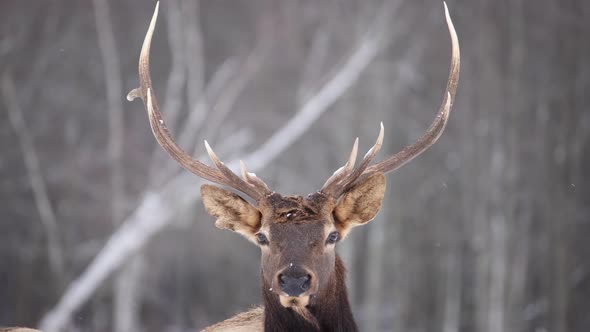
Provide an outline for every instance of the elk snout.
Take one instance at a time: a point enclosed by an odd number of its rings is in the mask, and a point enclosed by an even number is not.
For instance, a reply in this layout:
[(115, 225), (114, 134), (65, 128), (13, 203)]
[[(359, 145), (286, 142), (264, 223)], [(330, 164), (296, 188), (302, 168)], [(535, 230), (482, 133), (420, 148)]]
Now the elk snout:
[(287, 294), (288, 296), (297, 297), (310, 290), (313, 281), (312, 273), (303, 268), (291, 266), (287, 268), (280, 272), (277, 276), (277, 282), (281, 291)]

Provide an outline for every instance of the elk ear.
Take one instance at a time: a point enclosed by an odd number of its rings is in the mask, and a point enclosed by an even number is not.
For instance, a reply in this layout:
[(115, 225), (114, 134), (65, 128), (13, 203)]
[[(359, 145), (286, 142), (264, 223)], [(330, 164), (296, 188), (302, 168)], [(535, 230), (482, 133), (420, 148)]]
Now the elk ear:
[(383, 173), (375, 173), (357, 184), (349, 190), (342, 196), (334, 210), (335, 226), (340, 233), (343, 239), (353, 227), (365, 224), (373, 219), (380, 210), (386, 187), (385, 177)]
[(201, 191), (202, 199), (207, 212), (211, 215), (217, 218), (215, 226), (221, 229), (227, 229), (238, 232), (250, 240), (256, 242), (254, 237), (261, 225), (261, 215), (258, 209), (253, 206), (241, 197), (236, 194), (213, 185), (201, 185)]

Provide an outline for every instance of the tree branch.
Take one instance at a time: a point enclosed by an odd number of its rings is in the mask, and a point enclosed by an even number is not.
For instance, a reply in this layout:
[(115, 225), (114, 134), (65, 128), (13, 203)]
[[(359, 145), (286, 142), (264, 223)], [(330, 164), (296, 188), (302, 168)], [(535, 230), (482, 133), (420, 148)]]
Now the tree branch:
[(123, 219), (123, 207), (120, 205), (124, 203), (123, 186), (124, 180), (122, 163), (123, 137), (124, 125), (123, 108), (122, 103), (123, 97), (121, 91), (123, 90), (120, 75), (120, 64), (113, 33), (108, 4), (106, 0), (93, 0), (96, 28), (98, 36), (99, 47), (103, 63), (106, 93), (108, 104), (108, 122), (109, 128), (108, 151), (110, 169), (111, 205), (111, 219), (115, 226), (119, 221)]

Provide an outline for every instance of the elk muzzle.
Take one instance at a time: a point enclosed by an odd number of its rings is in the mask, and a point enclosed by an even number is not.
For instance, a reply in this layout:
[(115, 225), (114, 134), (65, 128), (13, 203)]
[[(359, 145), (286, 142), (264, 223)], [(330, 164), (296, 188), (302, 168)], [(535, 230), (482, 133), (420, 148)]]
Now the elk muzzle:
[(309, 294), (317, 288), (317, 281), (314, 275), (314, 273), (305, 268), (291, 264), (289, 266), (279, 271), (276, 275), (275, 281), (278, 286), (279, 295), (287, 297), (301, 297), (311, 295)]

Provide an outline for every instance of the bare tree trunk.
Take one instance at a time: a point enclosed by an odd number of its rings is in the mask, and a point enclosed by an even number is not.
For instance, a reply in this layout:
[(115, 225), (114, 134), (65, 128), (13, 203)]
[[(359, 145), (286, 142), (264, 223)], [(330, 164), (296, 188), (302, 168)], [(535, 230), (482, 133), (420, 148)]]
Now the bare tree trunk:
[[(474, 330), (481, 332), (488, 332), (488, 324), (489, 288), (490, 248), (488, 215), (489, 211), (487, 200), (483, 199), (487, 194), (483, 189), (496, 184), (485, 175), (489, 171), (490, 160), (489, 153), (492, 149), (489, 136), (493, 132), (491, 115), (480, 112), (479, 123), (475, 123), (476, 137), (480, 138), (478, 142), (480, 147), (475, 150), (477, 171), (475, 177), (477, 192), (479, 200), (474, 205), (472, 218), (473, 222), (473, 232), (471, 239), (475, 264), (474, 279), (475, 313)], [(475, 84), (477, 86), (484, 84), (483, 77), (488, 77), (494, 69), (483, 65), (487, 60), (489, 44), (485, 37), (491, 30), (486, 18), (487, 10), (485, 5), (486, 1), (478, 1), (476, 12), (476, 20), (483, 22), (484, 28), (478, 30), (475, 37), (478, 42), (475, 52), (476, 63), (474, 77), (477, 77)], [(473, 89), (473, 97), (472, 110), (484, 109), (493, 97), (478, 89)]]
[[(569, 210), (573, 208), (568, 198), (567, 183), (561, 184), (558, 181), (552, 181), (550, 190), (557, 194), (550, 204), (555, 207), (551, 212), (548, 221), (550, 222), (552, 258), (553, 262), (551, 272), (552, 283), (550, 284), (551, 314), (550, 326), (552, 331), (568, 331), (567, 326), (567, 321), (569, 297), (569, 282), (570, 278), (569, 271), (570, 259), (568, 256), (568, 227), (571, 221), (568, 217), (571, 217)], [(569, 148), (570, 123), (567, 114), (563, 114), (556, 123), (551, 124), (552, 129), (556, 129), (555, 142), (555, 150), (562, 150), (563, 156), (558, 153), (553, 153), (554, 165), (554, 176), (558, 177), (562, 179), (569, 180), (568, 171), (565, 161)], [(566, 61), (564, 60), (562, 66), (565, 67)]]
[(529, 258), (531, 209), (532, 205), (527, 198), (523, 197), (522, 192), (530, 190), (531, 184), (524, 180), (534, 175), (523, 173), (522, 165), (530, 162), (524, 158), (526, 149), (522, 143), (524, 138), (523, 133), (531, 132), (531, 128), (523, 117), (528, 106), (534, 103), (530, 94), (519, 93), (519, 88), (530, 84), (525, 80), (527, 68), (525, 61), (526, 57), (527, 41), (525, 37), (524, 25), (526, 20), (524, 4), (521, 0), (511, 1), (507, 8), (508, 21), (507, 43), (508, 58), (506, 84), (506, 107), (520, 111), (516, 112), (506, 112), (503, 123), (511, 123), (510, 129), (506, 136), (506, 144), (508, 151), (508, 163), (505, 178), (504, 201), (507, 220), (506, 231), (508, 256), (506, 267), (510, 267), (505, 283), (506, 300), (504, 304), (506, 311), (504, 331), (521, 331), (525, 329), (522, 313), (524, 309), (525, 297), (526, 278), (528, 271)]
[[(110, 15), (108, 0), (93, 0), (98, 40), (102, 56), (105, 78), (106, 92), (108, 103), (108, 125), (109, 129), (108, 152), (110, 171), (110, 193), (111, 211), (110, 215), (113, 226), (117, 228), (124, 219), (126, 197), (122, 157), (124, 144), (123, 136), (124, 126), (123, 105), (123, 89), (120, 74), (121, 70)], [(137, 304), (140, 303), (138, 277), (142, 274), (140, 260), (142, 258), (136, 257), (120, 271), (116, 279), (113, 292), (114, 302), (113, 311), (115, 332), (134, 332), (139, 330), (140, 326)]]
[[(489, 198), (488, 203), (490, 210), (488, 211), (490, 260), (489, 262), (488, 309), (488, 315), (486, 324), (488, 332), (503, 332), (505, 323), (505, 295), (507, 259), (507, 217), (505, 195), (511, 195), (504, 192), (508, 187), (506, 181), (507, 175), (510, 171), (510, 157), (508, 150), (506, 137), (510, 137), (512, 126), (505, 128), (502, 121), (508, 117), (503, 113), (495, 116), (491, 122), (492, 130), (495, 135), (489, 139), (492, 141), (489, 176), (490, 183), (488, 191)], [(496, 76), (496, 89), (488, 92), (491, 98), (503, 96), (503, 76)], [(506, 107), (505, 99), (497, 98), (493, 104), (500, 108)], [(496, 45), (505, 45), (500, 37), (496, 37)], [(498, 69), (498, 64), (492, 62)]]
[(461, 318), (462, 290), (463, 285), (462, 280), (462, 264), (461, 249), (457, 242), (460, 242), (462, 235), (457, 235), (450, 239), (448, 245), (450, 248), (448, 249), (444, 259), (444, 275), (445, 279), (444, 288), (444, 297), (442, 325), (442, 332), (460, 332)]
[(505, 310), (505, 296), (506, 274), (506, 221), (503, 215), (492, 216), (491, 225), (491, 244), (492, 248), (491, 259), (491, 268), (489, 294), (489, 303), (488, 332), (504, 332)]

